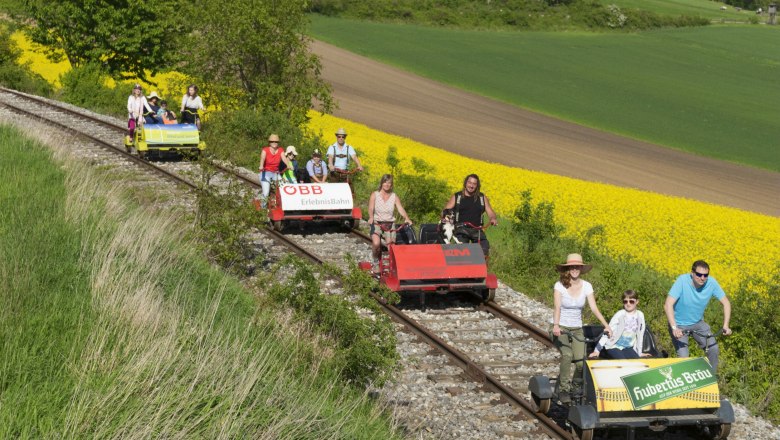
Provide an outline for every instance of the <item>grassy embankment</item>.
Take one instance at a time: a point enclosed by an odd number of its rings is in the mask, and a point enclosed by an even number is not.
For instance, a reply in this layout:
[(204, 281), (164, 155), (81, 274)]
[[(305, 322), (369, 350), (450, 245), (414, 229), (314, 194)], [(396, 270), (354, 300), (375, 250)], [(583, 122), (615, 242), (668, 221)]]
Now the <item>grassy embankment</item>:
[(144, 209), (131, 207), (125, 194), (115, 189), (123, 186), (73, 161), (52, 157), (51, 151), (24, 137), (16, 130), (0, 125), (0, 284), (0, 438), (125, 438), (129, 437), (188, 438), (381, 438), (394, 437), (386, 419), (363, 394), (339, 384), (326, 358), (311, 345), (304, 333), (257, 307), (257, 300), (202, 259), (178, 226), (176, 213), (157, 218)]
[(775, 120), (780, 116), (780, 89), (774, 83), (780, 58), (775, 48), (779, 30), (763, 26), (721, 26), (666, 30), (630, 34), (483, 32), (373, 23), (312, 16), (311, 32), (314, 37), (436, 80), (520, 106), (596, 128), (724, 160), (780, 171)]

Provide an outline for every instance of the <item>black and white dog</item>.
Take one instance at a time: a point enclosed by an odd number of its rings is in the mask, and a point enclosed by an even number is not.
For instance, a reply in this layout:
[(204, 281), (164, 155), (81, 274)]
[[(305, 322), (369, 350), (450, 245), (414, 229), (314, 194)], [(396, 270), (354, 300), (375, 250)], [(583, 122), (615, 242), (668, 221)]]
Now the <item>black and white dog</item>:
[(439, 225), (439, 232), (442, 242), (446, 244), (450, 244), (454, 240), (458, 244), (462, 243), (458, 239), (454, 234), (455, 230), (454, 213), (454, 209), (445, 209), (442, 213), (442, 217), (441, 221)]

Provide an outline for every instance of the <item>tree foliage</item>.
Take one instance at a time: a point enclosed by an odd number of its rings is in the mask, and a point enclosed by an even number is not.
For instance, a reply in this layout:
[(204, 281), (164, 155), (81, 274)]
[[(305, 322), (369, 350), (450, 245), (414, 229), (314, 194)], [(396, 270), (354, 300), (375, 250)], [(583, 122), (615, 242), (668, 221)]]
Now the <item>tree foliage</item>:
[(212, 88), (213, 103), (225, 108), (247, 107), (272, 109), (284, 113), (294, 124), (304, 120), (313, 98), (319, 101), (325, 111), (330, 111), (333, 105), (329, 86), (320, 77), (321, 64), (319, 59), (308, 51), (309, 38), (303, 33), (308, 22), (305, 15), (306, 2), (302, 0), (235, 0), (227, 4), (221, 0), (203, 0), (192, 6), (197, 7), (198, 25), (185, 48), (186, 54), (181, 66), (183, 71)]
[(27, 12), (34, 22), (27, 31), (32, 40), (46, 47), (46, 54), (52, 61), (59, 61), (64, 54), (73, 67), (80, 67), (90, 63), (98, 64), (113, 77), (147, 79), (147, 71), (152, 74), (171, 67), (176, 53), (178, 36), (184, 32), (184, 18), (179, 9), (179, 0), (170, 0), (159, 2), (150, 2), (122, 0), (26, 0)]

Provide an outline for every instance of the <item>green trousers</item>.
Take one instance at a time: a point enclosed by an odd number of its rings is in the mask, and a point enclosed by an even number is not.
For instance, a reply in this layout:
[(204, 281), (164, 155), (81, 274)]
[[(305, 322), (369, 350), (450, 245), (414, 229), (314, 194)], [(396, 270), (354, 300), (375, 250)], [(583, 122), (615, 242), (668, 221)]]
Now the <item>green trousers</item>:
[[(574, 363), (574, 380), (575, 388), (580, 388), (582, 385), (582, 378), (583, 360), (585, 356), (585, 350), (584, 333), (582, 327), (568, 327), (560, 326), (562, 333), (557, 337), (552, 334), (552, 326), (550, 326), (549, 334), (554, 344), (559, 350), (561, 354), (560, 363), (559, 386), (559, 391), (568, 393), (572, 391), (572, 363)], [(563, 331), (567, 330), (576, 337), (574, 339)]]

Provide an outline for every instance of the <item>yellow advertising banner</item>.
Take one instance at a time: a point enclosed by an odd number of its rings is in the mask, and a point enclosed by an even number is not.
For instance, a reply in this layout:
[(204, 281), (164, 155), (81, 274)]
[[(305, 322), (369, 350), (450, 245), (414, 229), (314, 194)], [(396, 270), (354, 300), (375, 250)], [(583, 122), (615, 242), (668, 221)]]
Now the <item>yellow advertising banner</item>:
[(702, 358), (650, 358), (646, 359), (614, 360), (590, 360), (586, 362), (588, 373), (594, 385), (597, 410), (601, 412), (620, 411), (704, 408), (718, 408), (720, 404), (720, 395), (716, 377), (708, 362)]

